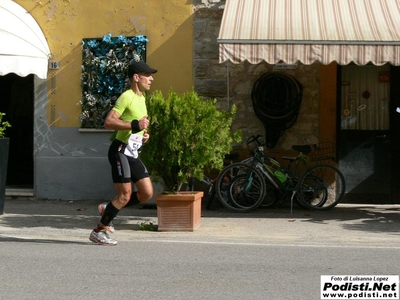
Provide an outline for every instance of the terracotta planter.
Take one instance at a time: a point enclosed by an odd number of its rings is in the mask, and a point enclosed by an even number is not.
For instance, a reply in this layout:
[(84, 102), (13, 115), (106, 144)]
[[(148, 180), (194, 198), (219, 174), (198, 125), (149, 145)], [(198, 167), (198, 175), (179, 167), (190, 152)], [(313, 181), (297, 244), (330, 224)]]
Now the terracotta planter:
[(158, 231), (195, 231), (200, 227), (201, 221), (201, 200), (204, 193), (201, 191), (195, 191), (193, 192), (180, 192), (177, 194), (160, 194), (155, 196), (157, 203)]

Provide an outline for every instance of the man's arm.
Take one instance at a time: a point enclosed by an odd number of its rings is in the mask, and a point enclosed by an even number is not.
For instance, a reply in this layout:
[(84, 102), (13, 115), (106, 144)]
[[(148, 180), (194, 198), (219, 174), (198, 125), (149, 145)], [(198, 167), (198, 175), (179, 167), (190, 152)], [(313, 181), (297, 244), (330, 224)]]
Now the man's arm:
[(108, 114), (105, 120), (104, 125), (106, 129), (119, 130), (130, 130), (131, 128), (131, 122), (127, 122), (120, 119), (120, 114), (114, 110), (111, 110)]
[(114, 110), (111, 110), (108, 114), (105, 120), (104, 125), (106, 129), (119, 130), (131, 130), (132, 128), (132, 132), (137, 132), (147, 128), (149, 124), (149, 121), (146, 116), (139, 120), (134, 120), (131, 122), (127, 122), (120, 119), (120, 114)]

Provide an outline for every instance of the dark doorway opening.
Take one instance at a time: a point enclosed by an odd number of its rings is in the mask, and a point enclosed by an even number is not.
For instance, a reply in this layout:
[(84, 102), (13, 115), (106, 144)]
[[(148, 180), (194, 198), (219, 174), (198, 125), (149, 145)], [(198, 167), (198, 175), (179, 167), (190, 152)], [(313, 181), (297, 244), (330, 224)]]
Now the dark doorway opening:
[(340, 167), (346, 179), (346, 191), (343, 202), (373, 204), (387, 204), (400, 203), (400, 182), (398, 174), (400, 167), (399, 158), (400, 142), (399, 138), (400, 120), (400, 113), (396, 112), (397, 107), (400, 107), (400, 68), (388, 65), (379, 67), (371, 65), (365, 66), (348, 65), (340, 68), (339, 83), (340, 97), (339, 106), (340, 126), (339, 137)]
[(7, 180), (6, 184), (7, 188), (33, 188), (34, 177), (33, 148), (33, 136), (34, 96), (34, 75), (29, 75), (25, 77), (21, 77), (13, 73), (11, 73), (0, 77), (0, 111), (6, 113), (5, 120), (9, 121), (12, 127), (7, 129), (6, 136), (10, 138), (9, 159), (7, 173)]

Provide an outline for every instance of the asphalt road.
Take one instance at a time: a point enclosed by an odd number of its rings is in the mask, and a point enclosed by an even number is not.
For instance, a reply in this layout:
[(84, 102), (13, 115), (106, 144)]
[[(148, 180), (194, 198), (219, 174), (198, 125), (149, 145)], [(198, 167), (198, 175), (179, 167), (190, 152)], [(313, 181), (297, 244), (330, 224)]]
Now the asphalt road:
[(140, 239), (136, 241), (126, 241), (116, 247), (103, 247), (90, 244), (86, 242), (22, 240), (11, 239), (1, 241), (1, 299), (98, 299), (261, 299), (320, 299), (320, 275), (348, 274), (368, 275), (399, 274), (400, 249), (391, 247), (375, 247), (328, 245), (273, 245), (264, 243), (220, 242)]

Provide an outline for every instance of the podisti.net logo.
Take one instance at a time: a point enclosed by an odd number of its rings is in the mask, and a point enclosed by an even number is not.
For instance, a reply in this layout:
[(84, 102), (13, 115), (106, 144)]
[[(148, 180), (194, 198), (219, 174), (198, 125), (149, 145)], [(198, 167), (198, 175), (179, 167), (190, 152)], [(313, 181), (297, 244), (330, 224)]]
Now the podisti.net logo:
[(321, 275), (321, 299), (395, 299), (399, 299), (399, 275)]

